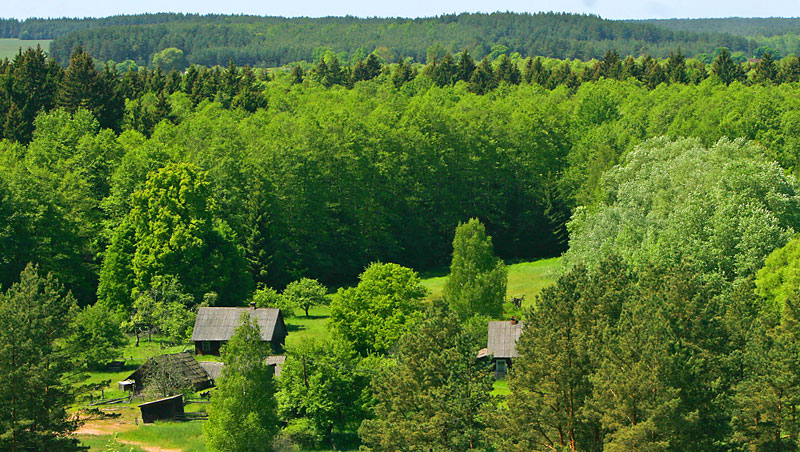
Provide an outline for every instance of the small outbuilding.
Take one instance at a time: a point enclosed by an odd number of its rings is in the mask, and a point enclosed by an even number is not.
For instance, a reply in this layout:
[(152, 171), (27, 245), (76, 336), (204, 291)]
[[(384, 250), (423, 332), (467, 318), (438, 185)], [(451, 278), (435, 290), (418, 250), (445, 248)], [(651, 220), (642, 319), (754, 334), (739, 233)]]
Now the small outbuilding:
[(262, 340), (269, 343), (274, 351), (282, 351), (287, 335), (287, 331), (281, 311), (277, 308), (256, 308), (254, 303), (249, 307), (205, 307), (199, 308), (191, 340), (195, 345), (196, 355), (220, 355), (220, 346), (229, 340), (240, 323), (241, 314), (246, 313), (256, 320), (260, 328)]
[(281, 373), (281, 369), (284, 364), (286, 360), (286, 355), (276, 355), (267, 357), (266, 362), (269, 365), (274, 366), (274, 377), (279, 377)]
[(142, 419), (144, 423), (152, 423), (158, 420), (166, 420), (175, 419), (184, 415), (184, 407), (183, 394), (177, 395), (156, 400), (138, 405), (141, 411)]
[(491, 357), (494, 368), (495, 378), (500, 379), (505, 378), (508, 370), (511, 367), (513, 359), (520, 357), (516, 350), (516, 343), (522, 332), (523, 324), (514, 318), (508, 321), (489, 321), (488, 328), (487, 348), (479, 350), (477, 358), (480, 359)]
[(166, 375), (177, 387), (192, 387), (197, 391), (211, 387), (214, 383), (207, 373), (190, 352), (182, 352), (173, 354), (166, 354), (149, 358), (146, 362), (130, 375), (127, 380), (133, 380), (135, 392), (142, 391), (148, 384), (148, 380), (155, 378), (162, 378)]

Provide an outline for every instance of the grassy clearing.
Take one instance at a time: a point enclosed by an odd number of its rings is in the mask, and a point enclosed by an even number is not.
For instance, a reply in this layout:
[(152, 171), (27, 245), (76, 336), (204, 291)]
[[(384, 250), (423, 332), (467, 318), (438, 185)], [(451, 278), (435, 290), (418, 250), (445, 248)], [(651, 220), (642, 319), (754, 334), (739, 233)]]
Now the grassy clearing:
[[(525, 301), (524, 306), (528, 306), (542, 289), (554, 282), (556, 273), (560, 267), (560, 258), (551, 258), (528, 262), (507, 264), (508, 274), (507, 298), (525, 295)], [(441, 296), (448, 272), (422, 273), (422, 284), (430, 290), (429, 299), (434, 299)]]
[(45, 52), (49, 50), (51, 40), (25, 40), (2, 38), (0, 41), (0, 59), (7, 58), (12, 59), (16, 56), (20, 49), (35, 48), (38, 43)]
[(82, 445), (88, 447), (90, 452), (93, 451), (105, 451), (110, 450), (130, 452), (147, 452), (138, 447), (119, 443), (115, 435), (103, 435), (99, 436), (91, 435), (79, 435), (78, 437)]
[(179, 449), (185, 452), (204, 452), (206, 451), (202, 429), (202, 422), (198, 421), (184, 422), (157, 422), (153, 424), (140, 425), (138, 429), (128, 432), (121, 433), (117, 435), (120, 440), (126, 440), (149, 445), (156, 445), (164, 448), (175, 449)]
[(330, 337), (330, 333), (327, 328), (326, 324), (330, 315), (330, 309), (326, 306), (314, 306), (309, 311), (309, 317), (305, 317), (301, 310), (295, 311), (301, 315), (285, 319), (285, 323), (287, 327), (288, 333), (286, 340), (286, 347), (289, 349), (300, 344), (303, 339), (307, 338), (326, 339)]

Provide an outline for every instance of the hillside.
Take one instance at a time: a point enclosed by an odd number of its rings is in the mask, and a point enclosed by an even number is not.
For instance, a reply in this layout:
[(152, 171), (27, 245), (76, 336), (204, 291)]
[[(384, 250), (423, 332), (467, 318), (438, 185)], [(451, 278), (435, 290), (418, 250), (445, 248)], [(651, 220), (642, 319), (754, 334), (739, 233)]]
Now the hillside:
[(747, 53), (756, 48), (753, 41), (729, 34), (699, 34), (658, 28), (650, 24), (607, 20), (591, 15), (552, 13), (524, 14), (512, 13), (464, 14), (414, 19), (337, 17), (315, 18), (287, 18), (277, 17), (163, 14), (112, 17), (101, 19), (58, 19), (50, 21), (38, 19), (22, 22), (7, 20), (0, 22), (0, 37), (54, 38), (50, 54), (65, 65), (73, 49), (80, 45), (99, 60), (133, 60), (138, 64), (150, 64), (154, 53), (169, 47), (182, 48), (189, 63), (205, 65), (226, 65), (231, 57), (237, 65), (263, 66), (270, 67), (318, 57), (320, 48), (329, 48), (351, 59), (376, 50), (388, 62), (407, 57), (424, 63), (430, 53), (456, 52), (466, 49), (478, 58), (506, 49), (524, 56), (532, 55), (585, 60), (601, 57), (607, 50), (614, 48), (622, 54), (665, 56), (679, 47), (688, 55), (710, 51), (721, 46)]
[(660, 28), (676, 31), (681, 31), (695, 33), (724, 33), (739, 36), (748, 37), (761, 36), (768, 37), (789, 34), (795, 34), (800, 32), (800, 18), (779, 18), (775, 17), (763, 18), (752, 18), (732, 17), (727, 18), (681, 19), (653, 19), (638, 21), (630, 21), (630, 23), (637, 23), (650, 24)]

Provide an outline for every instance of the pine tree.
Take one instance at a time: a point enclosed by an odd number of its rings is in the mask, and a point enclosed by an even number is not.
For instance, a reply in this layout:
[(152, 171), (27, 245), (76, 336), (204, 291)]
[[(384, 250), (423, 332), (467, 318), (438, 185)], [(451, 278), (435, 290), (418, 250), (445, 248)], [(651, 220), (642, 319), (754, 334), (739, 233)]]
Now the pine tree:
[(471, 219), (466, 223), (458, 224), (453, 242), (453, 255), (449, 275), (442, 294), (460, 318), (466, 319), (476, 315), (483, 315), (499, 318), (502, 314), (507, 282), (507, 272), (502, 261), (494, 255), (491, 237), (486, 235), (484, 225), (478, 219)]
[(521, 74), (518, 68), (507, 55), (504, 54), (499, 57), (498, 63), (495, 69), (494, 77), (498, 83), (503, 82), (513, 85), (519, 84), (521, 80)]
[(460, 54), (458, 61), (457, 68), (457, 79), (468, 83), (476, 67), (473, 59), (466, 49)]
[(488, 450), (489, 443), (486, 433), (486, 424), (492, 403), (491, 391), (492, 378), (486, 367), (475, 359), (476, 348), (468, 334), (464, 332), (456, 315), (440, 302), (435, 302), (420, 325), (402, 337), (398, 345), (397, 363), (386, 368), (374, 378), (372, 386), (375, 394), (375, 418), (363, 421), (359, 430), (363, 443), (362, 450), (374, 452), (392, 452), (402, 450), (428, 450), (461, 452), (469, 450)]
[(272, 367), (265, 362), (270, 353), (268, 345), (262, 341), (259, 327), (257, 321), (244, 312), (232, 337), (222, 349), (221, 358), (224, 366), (221, 378), (217, 382), (217, 388), (209, 408), (209, 418), (203, 427), (206, 438), (206, 446), (210, 452), (247, 452), (257, 450), (267, 450), (278, 430), (277, 406)]
[(492, 90), (497, 87), (497, 81), (494, 76), (494, 72), (486, 56), (477, 67), (470, 79), (468, 87), (471, 92), (482, 95)]
[(52, 276), (39, 276), (37, 266), (28, 265), (16, 283), (0, 296), (0, 401), (0, 450), (13, 452), (32, 451), (44, 451), (63, 452), (84, 450), (71, 434), (78, 428), (78, 422), (67, 410), (74, 400), (74, 391), (70, 382), (77, 370), (64, 343), (70, 329), (70, 323), (76, 308), (75, 299), (62, 288)]
[(732, 82), (743, 79), (744, 73), (740, 65), (734, 61), (728, 49), (724, 47), (722, 47), (717, 57), (713, 62), (711, 70), (712, 74), (718, 77), (720, 81), (728, 85)]
[(676, 83), (685, 84), (688, 80), (686, 69), (685, 58), (679, 47), (676, 53), (671, 52), (667, 62), (666, 70), (668, 79), (671, 83)]
[(775, 83), (778, 79), (778, 68), (772, 56), (771, 52), (765, 52), (759, 61), (756, 65), (753, 80), (754, 83)]

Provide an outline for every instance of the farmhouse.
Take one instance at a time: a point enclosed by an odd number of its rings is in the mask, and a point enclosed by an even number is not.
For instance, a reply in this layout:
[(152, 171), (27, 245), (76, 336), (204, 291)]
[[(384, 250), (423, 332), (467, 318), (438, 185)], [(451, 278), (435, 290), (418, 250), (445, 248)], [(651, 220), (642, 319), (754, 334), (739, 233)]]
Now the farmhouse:
[(516, 350), (516, 343), (520, 336), (522, 331), (523, 324), (513, 317), (510, 321), (490, 321), (488, 324), (488, 333), (487, 348), (480, 350), (478, 354), (479, 359), (491, 356), (495, 372), (495, 378), (505, 378), (507, 369), (511, 367), (513, 358), (520, 357)]
[(149, 358), (146, 362), (125, 379), (133, 382), (134, 390), (138, 392), (144, 389), (152, 379), (159, 379), (163, 380), (165, 376), (178, 387), (193, 387), (196, 391), (211, 387), (213, 383), (206, 372), (189, 352), (183, 352), (172, 354), (167, 354)]
[(287, 331), (280, 308), (256, 308), (252, 302), (250, 307), (209, 307), (199, 308), (191, 340), (195, 345), (196, 355), (219, 355), (221, 345), (231, 338), (235, 329), (240, 323), (240, 318), (243, 313), (248, 313), (251, 317), (256, 319), (261, 331), (262, 341), (269, 342), (273, 350), (280, 351), (285, 343)]

